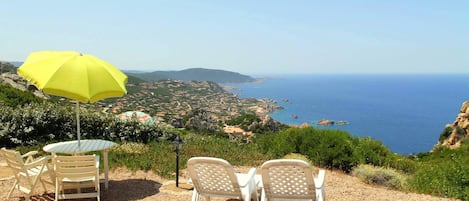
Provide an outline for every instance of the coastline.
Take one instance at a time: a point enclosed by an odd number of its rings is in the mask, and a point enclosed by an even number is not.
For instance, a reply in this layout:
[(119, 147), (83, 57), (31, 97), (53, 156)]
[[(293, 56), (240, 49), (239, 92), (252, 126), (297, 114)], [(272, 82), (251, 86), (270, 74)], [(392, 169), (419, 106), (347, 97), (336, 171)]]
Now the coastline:
[[(232, 86), (240, 89), (229, 91), (241, 98), (268, 98), (276, 101), (284, 109), (271, 111), (268, 115), (277, 121), (287, 125), (301, 125), (305, 122), (313, 126), (322, 119), (337, 120), (344, 120), (350, 124), (323, 126), (315, 126), (321, 129), (337, 129), (345, 131), (355, 136), (370, 137), (381, 142), (395, 152), (401, 154), (409, 154), (430, 151), (438, 141), (438, 137), (448, 123), (453, 122), (455, 113), (459, 111), (461, 103), (468, 99), (464, 92), (455, 90), (450, 91), (446, 89), (469, 84), (469, 81), (462, 75), (378, 75), (374, 74), (366, 75), (335, 75), (330, 74), (326, 75), (314, 75), (286, 76), (276, 79), (267, 79), (261, 83), (253, 83), (237, 84)], [(288, 99), (288, 103), (281, 101)]]

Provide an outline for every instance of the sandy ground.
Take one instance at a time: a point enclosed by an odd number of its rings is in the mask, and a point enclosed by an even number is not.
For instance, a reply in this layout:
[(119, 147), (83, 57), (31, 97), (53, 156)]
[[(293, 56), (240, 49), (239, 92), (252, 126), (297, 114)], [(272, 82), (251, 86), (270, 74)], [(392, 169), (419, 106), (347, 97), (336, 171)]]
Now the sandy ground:
[[(155, 201), (182, 201), (191, 200), (192, 190), (175, 187), (175, 181), (164, 179), (150, 172), (136, 171), (138, 172), (131, 172), (124, 168), (111, 169), (109, 175), (110, 178), (108, 190), (104, 190), (104, 184), (101, 185), (101, 200), (106, 201), (126, 201), (130, 200)], [(367, 185), (356, 178), (339, 172), (327, 170), (326, 175), (326, 200), (331, 201), (360, 201), (364, 200), (373, 201), (394, 201), (398, 200), (415, 201), (447, 201), (456, 199), (448, 199), (413, 193), (409, 193), (391, 190), (377, 186)], [(8, 168), (0, 162), (0, 196), (1, 200), (6, 200), (7, 193), (14, 181)], [(54, 186), (47, 186), (47, 194), (42, 194), (42, 187), (38, 186), (37, 190), (31, 200), (42, 201), (47, 201), (54, 200), (53, 190)], [(179, 178), (181, 187), (187, 188), (187, 174), (183, 169)], [(24, 200), (24, 194), (14, 191), (12, 200)], [(235, 167), (238, 172), (247, 172), (248, 168), (244, 167)], [(220, 201), (225, 199), (211, 199)], [(83, 200), (95, 200), (93, 199), (80, 199)]]

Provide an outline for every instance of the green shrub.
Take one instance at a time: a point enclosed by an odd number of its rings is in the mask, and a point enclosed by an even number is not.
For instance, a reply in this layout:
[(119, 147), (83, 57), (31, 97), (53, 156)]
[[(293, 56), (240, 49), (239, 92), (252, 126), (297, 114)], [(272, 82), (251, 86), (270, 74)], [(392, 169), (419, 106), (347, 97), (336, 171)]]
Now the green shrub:
[(11, 85), (0, 84), (0, 105), (4, 104), (2, 105), (13, 107), (19, 106), (31, 103), (34, 103), (43, 102), (43, 99), (37, 97), (32, 94), (33, 93), (22, 91), (20, 90), (10, 86)]
[[(39, 143), (54, 141), (73, 140), (77, 138), (76, 133), (76, 113), (73, 106), (62, 106), (57, 104), (45, 102), (46, 103), (33, 103), (18, 107), (12, 107), (0, 106), (0, 113), (3, 113), (0, 117), (0, 142), (3, 146), (10, 147), (33, 145)], [(175, 137), (176, 131), (153, 126), (143, 125), (136, 122), (126, 122), (116, 121), (115, 115), (98, 112), (92, 109), (81, 109), (80, 114), (80, 119), (81, 135), (83, 139), (105, 139), (115, 141), (146, 142), (171, 139)]]
[(448, 138), (451, 134), (453, 130), (453, 128), (448, 126), (441, 132), (439, 139), (440, 144), (441, 143)]
[(291, 128), (281, 132), (261, 135), (255, 139), (262, 151), (275, 157), (281, 157), (289, 153), (299, 153), (307, 156), (317, 165), (321, 167), (335, 168), (340, 169), (346, 172), (350, 172), (352, 168), (359, 163), (359, 161), (355, 154), (354, 148), (357, 143), (357, 140), (344, 131), (334, 130), (318, 130), (311, 127), (305, 128)]
[(426, 194), (430, 194), (442, 197), (453, 197), (465, 200), (469, 200), (469, 158), (467, 157), (469, 153), (469, 144), (463, 142), (459, 149), (454, 150), (444, 147), (439, 147), (433, 150), (433, 152), (421, 158), (417, 158), (420, 162), (418, 168), (412, 178), (409, 182), (410, 186), (415, 190)]
[(313, 161), (318, 165), (329, 168), (337, 168), (342, 170), (347, 173), (351, 171), (354, 166), (358, 165), (359, 161), (355, 154), (354, 145), (355, 144), (354, 139), (347, 132), (336, 130), (315, 130), (310, 127), (310, 134), (306, 135), (303, 143), (301, 146), (301, 153), (306, 155)]
[(391, 157), (393, 153), (379, 141), (375, 140), (373, 140), (369, 137), (364, 137), (366, 138), (358, 138), (358, 143), (356, 147), (355, 148), (355, 152), (357, 156), (360, 160), (360, 163), (364, 164), (368, 164), (376, 166), (383, 166), (387, 164), (389, 164)]
[(294, 133), (281, 132), (279, 133), (267, 133), (260, 135), (256, 135), (254, 139), (255, 143), (258, 144), (261, 151), (266, 154), (269, 154), (276, 158), (280, 158), (285, 155), (291, 153), (299, 153), (299, 149), (296, 142), (297, 141)]
[(413, 174), (417, 169), (417, 162), (413, 160), (408, 156), (403, 156), (398, 154), (394, 154), (390, 156), (389, 157), (389, 162), (383, 166), (388, 167), (389, 167), (397, 170), (407, 174)]
[(370, 184), (374, 184), (384, 186), (388, 188), (395, 189), (405, 189), (406, 185), (406, 177), (395, 170), (388, 168), (379, 167), (368, 165), (360, 165), (354, 168), (351, 175), (358, 177), (366, 183)]
[(183, 153), (187, 158), (200, 156), (215, 157), (222, 158), (228, 161), (234, 165), (254, 165), (256, 166), (271, 158), (267, 155), (266, 155), (259, 151), (259, 149), (257, 145), (253, 143), (245, 144), (238, 144), (229, 140), (225, 137), (209, 135), (191, 134), (184, 136)]

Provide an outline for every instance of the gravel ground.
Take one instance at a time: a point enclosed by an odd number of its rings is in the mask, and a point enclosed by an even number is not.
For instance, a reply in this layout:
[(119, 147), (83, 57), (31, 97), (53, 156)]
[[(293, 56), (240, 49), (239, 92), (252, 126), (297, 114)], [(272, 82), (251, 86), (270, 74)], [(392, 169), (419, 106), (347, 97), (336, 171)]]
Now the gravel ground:
[[(129, 200), (156, 201), (182, 201), (191, 200), (192, 191), (175, 187), (174, 181), (164, 179), (150, 172), (136, 171), (138, 172), (131, 172), (124, 168), (117, 168), (110, 171), (109, 175), (110, 179), (109, 188), (107, 191), (101, 185), (101, 200), (106, 201), (125, 201)], [(390, 190), (382, 187), (368, 185), (362, 182), (357, 178), (339, 172), (327, 170), (326, 175), (326, 200), (331, 201), (360, 201), (364, 200), (373, 201), (394, 201), (398, 200), (415, 201), (448, 201), (457, 199), (451, 199), (435, 197), (427, 195)], [(2, 200), (6, 200), (7, 193), (14, 180), (10, 175), (9, 171), (5, 166), (0, 166), (0, 196)], [(31, 200), (42, 201), (48, 201), (53, 200), (53, 187), (49, 186), (46, 194), (40, 195), (43, 188), (39, 186)], [(183, 169), (180, 179), (180, 186), (184, 187), (187, 180), (187, 174)], [(24, 200), (24, 195), (15, 190), (12, 200)], [(237, 172), (247, 172), (248, 168), (244, 167), (237, 167)], [(218, 201), (224, 200), (222, 199), (211, 199)]]

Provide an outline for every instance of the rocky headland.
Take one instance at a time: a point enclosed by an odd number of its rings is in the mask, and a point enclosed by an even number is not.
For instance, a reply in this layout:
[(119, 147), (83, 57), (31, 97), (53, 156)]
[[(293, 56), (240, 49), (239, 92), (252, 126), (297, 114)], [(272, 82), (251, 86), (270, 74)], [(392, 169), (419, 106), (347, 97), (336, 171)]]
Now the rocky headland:
[(455, 120), (452, 124), (448, 124), (443, 132), (440, 137), (439, 141), (437, 145), (441, 145), (450, 147), (451, 148), (458, 148), (463, 140), (469, 138), (469, 101), (464, 101), (466, 102), (463, 102), (458, 114), (457, 115)]

